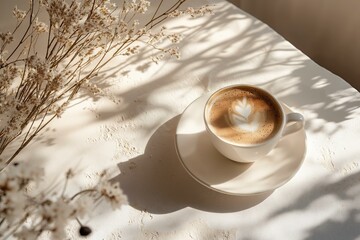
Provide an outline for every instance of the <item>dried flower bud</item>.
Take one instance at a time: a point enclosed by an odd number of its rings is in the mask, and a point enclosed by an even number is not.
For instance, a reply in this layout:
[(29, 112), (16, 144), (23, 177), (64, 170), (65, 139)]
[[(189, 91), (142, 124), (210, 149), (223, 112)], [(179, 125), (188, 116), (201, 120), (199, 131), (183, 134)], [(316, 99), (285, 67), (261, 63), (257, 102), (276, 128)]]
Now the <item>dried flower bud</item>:
[(33, 30), (39, 33), (48, 32), (48, 27), (45, 23), (38, 21), (38, 18), (36, 18), (34, 22), (33, 28), (35, 29)]
[(110, 203), (113, 209), (117, 209), (121, 207), (122, 205), (127, 203), (127, 198), (123, 193), (118, 182), (113, 184), (108, 181), (101, 181), (97, 187), (98, 191), (105, 200)]
[(92, 232), (91, 228), (90, 228), (86, 226), (81, 226), (79, 230), (79, 234), (82, 236), (87, 236), (92, 233)]
[(66, 173), (66, 178), (69, 179), (73, 177), (74, 175), (74, 173), (72, 169), (69, 169)]
[(26, 14), (26, 11), (19, 10), (16, 5), (13, 11), (13, 14), (18, 21), (20, 21), (25, 18)]
[(173, 43), (179, 43), (181, 40), (181, 35), (179, 34), (171, 34), (167, 36), (169, 40)]
[(4, 44), (7, 44), (12, 42), (13, 40), (13, 34), (10, 32), (8, 32), (4, 33), (0, 32), (0, 40), (2, 40)]

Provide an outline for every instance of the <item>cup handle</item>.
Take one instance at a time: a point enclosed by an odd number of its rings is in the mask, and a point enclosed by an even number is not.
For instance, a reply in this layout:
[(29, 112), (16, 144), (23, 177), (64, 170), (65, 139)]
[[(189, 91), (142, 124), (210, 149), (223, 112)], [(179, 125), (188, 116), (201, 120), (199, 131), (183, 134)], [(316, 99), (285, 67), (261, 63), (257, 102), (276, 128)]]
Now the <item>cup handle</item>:
[[(284, 136), (295, 132), (298, 131), (304, 127), (304, 116), (299, 113), (288, 113), (286, 116), (286, 126), (282, 134), (282, 136)], [(288, 124), (291, 123), (293, 124)]]

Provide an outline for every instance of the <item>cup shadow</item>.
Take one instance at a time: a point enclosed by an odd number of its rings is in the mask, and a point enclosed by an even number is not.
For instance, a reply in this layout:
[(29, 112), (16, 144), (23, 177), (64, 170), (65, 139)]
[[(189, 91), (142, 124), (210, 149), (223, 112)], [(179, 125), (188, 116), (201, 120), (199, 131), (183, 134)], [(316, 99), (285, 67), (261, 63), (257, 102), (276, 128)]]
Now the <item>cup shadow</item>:
[[(187, 161), (191, 163), (191, 167), (194, 171), (195, 168), (197, 173), (195, 176), (202, 176), (201, 179), (205, 180), (206, 184), (204, 185), (215, 185), (223, 183), (245, 172), (250, 168), (253, 163), (238, 163), (234, 161), (230, 160), (225, 157), (219, 152), (214, 148), (205, 129), (205, 131), (189, 134), (178, 134), (177, 145), (182, 144), (182, 150), (189, 151), (186, 155), (192, 159)], [(195, 153), (194, 152), (193, 148), (197, 148), (196, 152), (205, 153), (206, 151), (206, 156), (199, 158), (199, 156), (191, 153)], [(182, 156), (179, 152), (177, 156)], [(187, 168), (186, 163), (183, 167)], [(207, 157), (211, 155), (211, 158)], [(216, 171), (216, 174), (213, 173)], [(192, 172), (191, 170), (188, 172)], [(201, 182), (203, 181), (199, 180)]]
[(236, 196), (224, 194), (207, 188), (199, 183), (188, 174), (180, 162), (176, 150), (174, 139), (177, 125), (180, 118), (180, 114), (165, 123), (158, 128), (150, 138), (143, 154), (127, 161), (119, 164), (120, 174), (112, 179), (113, 182), (119, 182), (122, 189), (127, 196), (130, 205), (134, 208), (156, 214), (164, 214), (176, 211), (186, 207), (190, 207), (204, 211), (221, 213), (241, 211), (252, 207), (264, 201), (273, 191), (261, 194), (248, 196)]

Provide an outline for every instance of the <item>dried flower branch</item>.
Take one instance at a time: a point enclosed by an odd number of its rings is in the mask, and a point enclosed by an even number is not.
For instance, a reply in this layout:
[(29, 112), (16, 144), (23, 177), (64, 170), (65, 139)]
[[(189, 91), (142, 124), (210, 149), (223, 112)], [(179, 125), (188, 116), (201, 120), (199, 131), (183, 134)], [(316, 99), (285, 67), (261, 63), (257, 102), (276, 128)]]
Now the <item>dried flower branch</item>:
[[(140, 50), (140, 46), (145, 44), (162, 53), (152, 57), (153, 61), (157, 62), (166, 55), (180, 57), (179, 48), (170, 46), (164, 48), (162, 42), (176, 43), (180, 41), (180, 35), (168, 32), (163, 27), (158, 31), (153, 32), (154, 27), (160, 24), (169, 18), (187, 14), (193, 17), (200, 16), (211, 11), (207, 5), (198, 9), (190, 8), (183, 10), (179, 9), (186, 0), (178, 0), (170, 7), (161, 11), (162, 0), (153, 13), (147, 13), (151, 2), (144, 0), (124, 0), (121, 4), (117, 5), (108, 0), (30, 0), (29, 10), (23, 11), (15, 7), (13, 13), (17, 21), (17, 25), (12, 32), (0, 33), (0, 157), (10, 144), (18, 143), (16, 150), (6, 159), (2, 159), (0, 170), (14, 159), (20, 151), (30, 143), (36, 135), (56, 117), (60, 117), (71, 101), (82, 88), (86, 87), (96, 95), (102, 92), (91, 80), (99, 73), (99, 71), (117, 56), (126, 56), (137, 54)], [(44, 10), (47, 14), (48, 18), (41, 21), (39, 16)], [(42, 40), (46, 44), (45, 51), (43, 45)], [(19, 31), (24, 28), (24, 32)]]
[[(127, 202), (126, 197), (122, 192), (118, 183), (113, 184), (106, 180), (106, 174), (101, 174), (98, 182), (94, 187), (85, 189), (77, 193), (70, 197), (66, 195), (66, 190), (68, 182), (74, 175), (70, 169), (67, 173), (64, 186), (62, 192), (42, 192), (33, 196), (28, 189), (31, 184), (36, 185), (41, 181), (44, 175), (43, 169), (36, 167), (32, 164), (26, 162), (18, 164), (10, 164), (0, 176), (0, 238), (12, 235), (20, 239), (35, 239), (45, 232), (51, 232), (54, 239), (65, 239), (65, 227), (72, 219), (78, 221), (86, 216), (92, 211), (99, 200), (103, 199), (110, 204), (114, 210), (119, 208)], [(79, 229), (85, 226), (80, 224)]]
[[(172, 46), (181, 40), (181, 35), (169, 32), (165, 27), (154, 28), (170, 18), (186, 15), (193, 17), (201, 16), (212, 11), (207, 7), (180, 9), (187, 0), (177, 0), (169, 8), (162, 7), (163, 0), (159, 1), (153, 12), (149, 12), (150, 2), (145, 0), (124, 0), (118, 5), (106, 0), (29, 0), (29, 10), (24, 11), (14, 7), (13, 14), (16, 20), (16, 25), (12, 31), (0, 33), (0, 238), (35, 239), (49, 231), (55, 239), (64, 239), (64, 229), (70, 220), (76, 220), (79, 224), (79, 233), (84, 236), (91, 233), (91, 229), (81, 224), (80, 219), (84, 218), (98, 201), (104, 199), (115, 210), (127, 201), (117, 183), (113, 184), (107, 181), (105, 173), (101, 175), (98, 183), (93, 187), (82, 190), (71, 196), (67, 195), (67, 187), (74, 174), (71, 170), (67, 172), (62, 190), (58, 192), (41, 192), (35, 195), (29, 189), (41, 181), (44, 175), (43, 170), (30, 163), (12, 164), (17, 155), (54, 119), (61, 116), (71, 101), (81, 89), (85, 88), (95, 94), (101, 94), (102, 90), (92, 80), (110, 61), (119, 56), (130, 56), (138, 53), (146, 45), (160, 52), (151, 58), (156, 63), (167, 55), (180, 58), (179, 48)], [(15, 146), (15, 151), (8, 153), (4, 157), (10, 146)], [(42, 13), (46, 13), (47, 19), (41, 19)]]

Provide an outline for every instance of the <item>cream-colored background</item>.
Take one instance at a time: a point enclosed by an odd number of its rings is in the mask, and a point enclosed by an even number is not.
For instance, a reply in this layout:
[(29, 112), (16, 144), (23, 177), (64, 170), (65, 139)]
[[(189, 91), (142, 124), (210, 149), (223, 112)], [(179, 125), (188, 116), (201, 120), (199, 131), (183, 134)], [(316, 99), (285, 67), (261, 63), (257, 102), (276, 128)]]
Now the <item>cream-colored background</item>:
[(341, 77), (358, 90), (360, 89), (360, 16), (359, 12), (360, 6), (360, 1), (356, 0), (274, 0), (270, 1), (266, 0), (229, 0), (239, 7), (261, 20), (270, 26), (316, 62)]
[[(69, 185), (70, 192), (90, 186), (97, 181), (97, 176), (105, 168), (114, 176), (113, 181), (119, 182), (130, 203), (116, 212), (107, 205), (100, 205), (89, 218), (80, 219), (94, 230), (87, 240), (189, 240), (237, 240), (241, 239), (262, 240), (297, 240), (360, 239), (360, 151), (358, 142), (360, 131), (360, 93), (351, 87), (340, 78), (314, 63), (281, 37), (259, 21), (241, 11), (224, 0), (192, 0), (194, 8), (204, 4), (214, 4), (215, 14), (198, 19), (187, 18), (173, 19), (167, 24), (168, 28), (182, 33), (184, 38), (180, 45), (182, 56), (181, 60), (168, 59), (157, 64), (151, 62), (152, 50), (142, 48), (139, 54), (125, 59), (117, 58), (100, 73), (96, 81), (104, 89), (108, 97), (97, 98), (85, 92), (77, 96), (62, 117), (53, 121), (43, 133), (19, 155), (19, 159), (30, 161), (44, 168), (46, 174), (44, 184), (61, 183), (68, 168), (73, 168), (77, 175)], [(187, 173), (178, 158), (174, 141), (179, 120), (183, 112), (190, 103), (210, 90), (236, 83), (250, 83), (267, 89), (293, 110), (302, 113), (306, 120), (306, 156), (300, 169), (290, 181), (275, 191), (270, 193), (244, 197), (221, 194), (201, 185)], [(12, 4), (27, 4), (24, 0), (0, 0), (0, 29), (10, 23)], [(78, 226), (75, 220), (69, 227), (69, 239), (85, 240), (77, 236)], [(201, 155), (200, 142), (188, 149)], [(166, 0), (166, 4), (173, 5), (175, 0)], [(267, 179), (274, 179), (270, 174)], [(205, 172), (208, 166), (204, 165)]]

